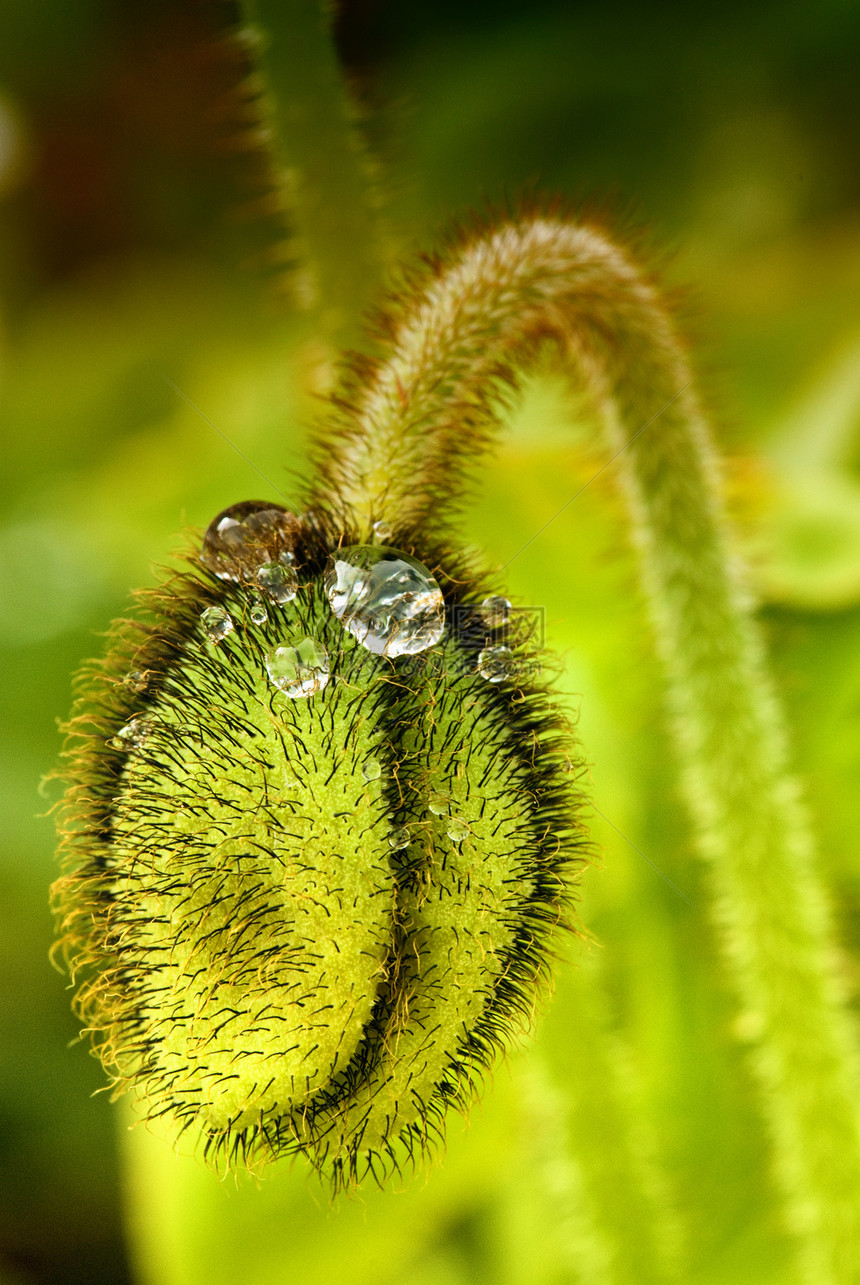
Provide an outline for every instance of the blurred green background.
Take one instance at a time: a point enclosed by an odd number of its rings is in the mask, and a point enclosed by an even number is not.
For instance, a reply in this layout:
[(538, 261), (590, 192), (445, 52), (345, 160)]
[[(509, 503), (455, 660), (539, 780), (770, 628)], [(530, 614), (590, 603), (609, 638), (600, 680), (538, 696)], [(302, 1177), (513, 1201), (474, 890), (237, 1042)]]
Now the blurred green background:
[[(255, 1184), (224, 1185), (193, 1163), (169, 1164), (141, 1129), (130, 1135), (103, 1093), (100, 1069), (78, 1044), (63, 979), (48, 966), (53, 829), (38, 781), (55, 766), (73, 671), (100, 647), (98, 633), (177, 546), (176, 533), (244, 497), (296, 495), (307, 432), (326, 378), (325, 354), (308, 321), (282, 304), (268, 254), (275, 228), (253, 212), (257, 160), (239, 149), (230, 92), (242, 68), (220, 38), (234, 15), (215, 0), (6, 0), (0, 11), (0, 402), (4, 447), (0, 553), (0, 647), (2, 651), (0, 934), (0, 1285), (373, 1281), (377, 1285), (550, 1285), (575, 1279), (567, 1233), (576, 1187), (561, 1128), (571, 1084), (589, 1081), (579, 1030), (582, 978), (594, 976), (600, 1023), (620, 1045), (676, 1218), (682, 1278), (702, 1284), (794, 1281), (732, 1003), (720, 969), (662, 719), (660, 688), (610, 468), (521, 552), (603, 462), (587, 431), (571, 432), (557, 381), (533, 379), (468, 512), (465, 538), (504, 572), (512, 598), (545, 607), (560, 689), (579, 722), (590, 765), (601, 865), (586, 875), (581, 915), (596, 944), (570, 947), (537, 1033), (537, 1057), (515, 1053), (501, 1065), (467, 1125), (452, 1119), (444, 1164), (391, 1193), (368, 1192), (335, 1210), (298, 1164)], [(625, 3), (345, 0), (337, 24), (338, 46), (381, 169), (384, 226), (392, 252), (428, 248), (453, 217), (539, 192), (605, 212), (610, 227), (646, 230), (682, 308), (727, 464), (726, 491), (764, 605), (761, 612), (836, 907), (843, 977), (853, 998), (860, 987), (860, 236), (860, 7), (855, 3)], [(166, 380), (180, 388), (268, 481), (181, 399)]]

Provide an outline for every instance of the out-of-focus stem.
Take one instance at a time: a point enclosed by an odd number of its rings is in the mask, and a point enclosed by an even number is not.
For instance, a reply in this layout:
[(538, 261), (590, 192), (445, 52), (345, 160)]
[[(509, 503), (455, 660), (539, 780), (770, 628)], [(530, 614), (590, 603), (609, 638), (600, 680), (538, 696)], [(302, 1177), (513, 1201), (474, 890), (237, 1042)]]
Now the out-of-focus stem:
[(300, 302), (319, 314), (324, 337), (338, 347), (354, 341), (360, 319), (379, 286), (381, 264), (368, 163), (352, 118), (352, 111), (330, 33), (329, 7), (316, 0), (240, 0), (249, 46), (262, 81), (261, 102), (265, 139), (271, 153), (273, 174), (294, 239), (295, 275)]
[(563, 1008), (575, 1032), (564, 1043), (564, 1050), (546, 1064), (528, 1062), (522, 1069), (524, 1095), (523, 1109), (535, 1174), (565, 1278), (580, 1285), (665, 1285), (678, 1279), (677, 1228), (658, 1168), (642, 1135), (643, 1113), (631, 1099), (631, 1076), (619, 1045), (610, 1033), (601, 983), (592, 964), (587, 961), (565, 975)]

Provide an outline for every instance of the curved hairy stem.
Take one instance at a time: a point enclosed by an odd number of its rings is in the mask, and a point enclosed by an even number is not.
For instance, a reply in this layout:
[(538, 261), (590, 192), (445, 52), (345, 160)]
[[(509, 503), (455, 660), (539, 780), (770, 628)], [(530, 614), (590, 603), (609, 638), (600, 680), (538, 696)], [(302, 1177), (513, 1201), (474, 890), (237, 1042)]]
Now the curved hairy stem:
[(535, 217), (502, 226), (467, 243), (404, 294), (394, 307), (384, 357), (340, 398), (338, 416), (317, 456), (324, 479), (315, 502), (337, 509), (363, 534), (382, 516), (402, 539), (426, 523), (433, 529), (451, 518), (449, 496), (469, 460), (485, 446), (497, 426), (500, 389), (514, 384), (541, 342), (553, 339), (600, 405), (609, 452), (618, 455), (660, 651), (664, 660), (686, 794), (702, 852), (708, 859), (717, 932), (754, 1045), (754, 1063), (790, 1224), (799, 1241), (806, 1281), (819, 1285), (860, 1281), (860, 1150), (857, 1052), (831, 964), (831, 928), (806, 817), (787, 767), (786, 737), (725, 529), (715, 462), (683, 352), (653, 287), (620, 250), (596, 231), (555, 219)]

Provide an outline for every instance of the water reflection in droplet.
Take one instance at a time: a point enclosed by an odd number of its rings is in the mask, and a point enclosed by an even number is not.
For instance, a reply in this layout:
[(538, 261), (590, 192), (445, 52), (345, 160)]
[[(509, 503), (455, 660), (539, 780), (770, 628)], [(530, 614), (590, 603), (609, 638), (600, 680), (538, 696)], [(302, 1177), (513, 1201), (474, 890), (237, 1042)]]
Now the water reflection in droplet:
[(516, 668), (516, 662), (513, 654), (509, 648), (501, 646), (484, 649), (478, 656), (478, 671), (483, 678), (494, 684), (500, 683), (515, 676)]
[(202, 611), (200, 619), (205, 635), (213, 645), (217, 645), (233, 631), (234, 627), (233, 621), (229, 613), (224, 608), (213, 606)]
[(142, 747), (144, 743), (153, 730), (153, 724), (151, 719), (143, 715), (136, 715), (115, 734), (107, 743), (111, 748), (128, 751)]
[(296, 595), (299, 585), (297, 571), (291, 566), (278, 561), (266, 563), (255, 572), (255, 580), (257, 584), (267, 595), (274, 602), (282, 604), (292, 600)]
[(251, 592), (249, 603), (249, 615), (252, 622), (259, 626), (266, 625), (268, 616), (265, 604), (259, 593)]
[(284, 509), (267, 501), (245, 501), (226, 508), (214, 518), (205, 532), (200, 555), (200, 561), (222, 580), (235, 582), (248, 577), (260, 566), (270, 561), (277, 551), (278, 544), (289, 538), (296, 519)]
[(325, 648), (314, 639), (306, 636), (294, 644), (286, 643), (278, 647), (266, 656), (265, 664), (270, 681), (290, 699), (299, 699), (308, 697), (322, 690), (328, 683), (330, 675), (328, 654)]
[(425, 566), (405, 553), (394, 549), (370, 546), (352, 546), (337, 551), (330, 559), (325, 578), (326, 588), (332, 610), (348, 631), (371, 652), (394, 657), (421, 652), (435, 645), (444, 633), (444, 603), (439, 585)]
[(460, 818), (452, 817), (447, 821), (446, 832), (449, 838), (454, 842), (458, 843), (462, 842), (470, 836), (470, 828), (466, 822)]
[(503, 596), (492, 596), (485, 599), (481, 605), (481, 615), (484, 623), (490, 628), (498, 628), (507, 622), (511, 608), (511, 602)]

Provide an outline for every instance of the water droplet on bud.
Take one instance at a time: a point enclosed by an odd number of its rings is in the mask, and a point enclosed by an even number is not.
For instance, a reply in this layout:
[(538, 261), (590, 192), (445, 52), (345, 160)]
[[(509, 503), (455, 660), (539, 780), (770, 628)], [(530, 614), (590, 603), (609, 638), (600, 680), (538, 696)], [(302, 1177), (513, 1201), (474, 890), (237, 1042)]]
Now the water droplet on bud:
[(381, 774), (381, 767), (378, 761), (372, 758), (367, 758), (362, 765), (362, 774), (365, 780), (369, 782), (380, 778)]
[(405, 826), (392, 831), (388, 838), (388, 842), (391, 849), (398, 850), (407, 847), (411, 838), (410, 828)]
[(386, 544), (393, 537), (393, 528), (390, 523), (383, 519), (381, 519), (373, 523), (373, 530), (374, 538), (381, 544)]
[(352, 546), (339, 550), (331, 556), (325, 577), (325, 584), (332, 611), (352, 635), (371, 652), (394, 657), (406, 654), (416, 654), (436, 645), (444, 631), (444, 603), (439, 585), (425, 566), (399, 550), (372, 546)]
[(236, 582), (253, 574), (256, 569), (269, 561), (277, 553), (279, 544), (292, 539), (296, 522), (294, 516), (281, 507), (266, 501), (246, 501), (231, 506), (217, 515), (210, 524), (204, 536), (200, 557), (201, 562), (222, 580)]
[(124, 685), (137, 694), (145, 691), (149, 685), (149, 680), (150, 676), (148, 671), (132, 670), (127, 674), (123, 680)]
[(136, 715), (113, 736), (107, 743), (111, 748), (129, 751), (141, 747), (154, 728), (151, 720), (142, 715)]
[(478, 656), (478, 671), (483, 678), (492, 683), (500, 683), (514, 676), (516, 665), (515, 659), (511, 650), (503, 646), (484, 649)]
[(234, 626), (232, 618), (227, 611), (220, 607), (214, 606), (204, 610), (201, 614), (201, 622), (207, 638), (213, 645), (217, 645), (233, 631)]
[(481, 603), (481, 615), (484, 622), (489, 628), (498, 628), (507, 622), (511, 608), (511, 602), (503, 596), (490, 596)]
[(249, 613), (250, 619), (256, 625), (261, 626), (267, 623), (268, 617), (266, 607), (261, 596), (254, 591), (250, 596)]
[(273, 602), (282, 604), (292, 600), (296, 595), (299, 586), (298, 575), (294, 568), (279, 561), (266, 563), (256, 571), (255, 580)]
[(449, 808), (448, 801), (441, 795), (435, 794), (430, 797), (428, 804), (428, 808), (431, 813), (437, 816), (442, 816), (447, 815)]
[(460, 818), (455, 817), (451, 817), (448, 822), (446, 828), (446, 832), (448, 836), (453, 842), (458, 843), (462, 842), (468, 838), (471, 832), (467, 823)]
[(328, 654), (324, 647), (309, 637), (305, 637), (295, 644), (284, 644), (266, 656), (265, 664), (270, 681), (290, 699), (299, 699), (310, 696), (322, 690), (327, 684), (330, 676)]

